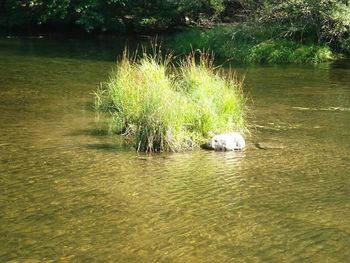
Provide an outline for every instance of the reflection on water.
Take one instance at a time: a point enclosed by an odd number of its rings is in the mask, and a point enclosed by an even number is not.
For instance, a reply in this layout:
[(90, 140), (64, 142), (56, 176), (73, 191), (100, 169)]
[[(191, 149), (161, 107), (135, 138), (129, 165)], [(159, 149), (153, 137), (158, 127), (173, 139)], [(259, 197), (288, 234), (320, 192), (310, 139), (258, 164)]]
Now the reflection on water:
[[(117, 57), (122, 41), (107, 45), (100, 42), (57, 42), (46, 40), (0, 39), (0, 261), (29, 262), (57, 261), (166, 262), (350, 262), (350, 175), (350, 110), (350, 68), (348, 62), (317, 67), (307, 66), (259, 66), (237, 69), (239, 73), (246, 75), (246, 91), (250, 97), (254, 128), (245, 153), (220, 153), (201, 151), (173, 154), (139, 155), (122, 147), (121, 141), (100, 131), (91, 107), (93, 100), (91, 93), (101, 81), (105, 80), (113, 63), (106, 58)], [(255, 148), (257, 143), (265, 147)], [(77, 50), (77, 43), (83, 43)]]

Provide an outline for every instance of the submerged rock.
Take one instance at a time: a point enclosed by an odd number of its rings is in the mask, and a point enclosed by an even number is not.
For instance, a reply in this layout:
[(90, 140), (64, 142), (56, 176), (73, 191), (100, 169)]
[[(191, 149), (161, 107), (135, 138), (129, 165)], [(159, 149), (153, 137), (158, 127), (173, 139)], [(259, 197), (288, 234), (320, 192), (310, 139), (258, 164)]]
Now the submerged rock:
[(255, 148), (262, 150), (279, 149), (284, 149), (285, 147), (285, 146), (277, 142), (271, 141), (266, 141), (264, 142), (258, 142), (254, 143)]
[(227, 133), (216, 135), (211, 139), (209, 141), (206, 148), (218, 151), (227, 151), (242, 150), (245, 146), (245, 141), (243, 137), (240, 133), (236, 132), (231, 132), (233, 133)]

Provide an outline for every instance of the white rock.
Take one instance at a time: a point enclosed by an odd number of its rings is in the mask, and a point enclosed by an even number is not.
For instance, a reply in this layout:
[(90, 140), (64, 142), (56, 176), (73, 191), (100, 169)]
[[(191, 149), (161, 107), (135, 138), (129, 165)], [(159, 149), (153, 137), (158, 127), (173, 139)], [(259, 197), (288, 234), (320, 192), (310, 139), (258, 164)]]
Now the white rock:
[(227, 133), (216, 135), (211, 139), (209, 140), (208, 145), (209, 148), (218, 151), (225, 151), (242, 150), (245, 146), (245, 141), (243, 137), (240, 133), (236, 132), (231, 132), (233, 133)]

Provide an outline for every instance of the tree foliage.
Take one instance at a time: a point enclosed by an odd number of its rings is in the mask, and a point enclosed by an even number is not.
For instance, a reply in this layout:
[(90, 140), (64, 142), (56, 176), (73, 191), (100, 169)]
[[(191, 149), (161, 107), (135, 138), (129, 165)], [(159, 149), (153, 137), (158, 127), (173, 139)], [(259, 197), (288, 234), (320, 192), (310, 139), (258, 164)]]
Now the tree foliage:
[(290, 0), (286, 1), (280, 0), (267, 0), (262, 3), (257, 14), (257, 20), (261, 23), (269, 25), (277, 24), (281, 26), (281, 30), (280, 33), (282, 37), (291, 37), (297, 40), (304, 41), (304, 38), (321, 43), (339, 44), (340, 43), (345, 44), (349, 37), (350, 21), (350, 6), (348, 0)]
[(199, 18), (199, 14), (209, 17), (218, 15), (223, 11), (224, 7), (223, 0), (201, 0), (197, 1), (183, 0), (178, 1), (174, 0), (2, 0), (0, 3), (0, 25), (9, 28), (19, 26), (50, 25), (76, 25), (80, 26), (89, 32), (94, 31), (122, 31), (129, 30), (136, 31), (146, 29), (154, 29), (159, 30), (168, 28), (182, 23), (186, 17), (195, 20)]
[(349, 35), (350, 21), (350, 7), (349, 0), (198, 0), (194, 1), (190, 0), (0, 0), (0, 26), (4, 28), (23, 28), (39, 26), (50, 27), (79, 27), (88, 32), (102, 32), (107, 31), (118, 32), (154, 30), (159, 31), (190, 23), (195, 24), (203, 20), (212, 21), (219, 21), (223, 18), (235, 21), (257, 23), (270, 27), (279, 27), (278, 37), (302, 41), (328, 43), (340, 49), (349, 49), (350, 45)]

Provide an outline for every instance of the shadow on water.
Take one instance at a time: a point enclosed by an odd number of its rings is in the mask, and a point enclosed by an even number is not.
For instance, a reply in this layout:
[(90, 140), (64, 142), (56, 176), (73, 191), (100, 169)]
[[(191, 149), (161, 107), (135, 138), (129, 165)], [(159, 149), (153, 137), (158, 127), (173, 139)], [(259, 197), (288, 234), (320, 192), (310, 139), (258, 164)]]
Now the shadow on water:
[[(136, 151), (125, 145), (122, 137), (109, 133), (108, 129), (97, 127), (98, 128), (77, 129), (65, 135), (65, 137), (89, 137), (98, 142), (94, 143), (83, 144), (82, 146), (86, 148), (86, 149), (102, 151), (117, 153), (119, 152), (123, 153), (132, 151)], [(92, 127), (96, 124), (91, 124)], [(97, 126), (99, 125), (97, 122)]]
[(0, 55), (5, 54), (15, 56), (40, 57), (63, 58), (102, 61), (116, 61), (126, 46), (131, 51), (138, 49), (142, 45), (147, 46), (154, 37), (142, 36), (126, 36), (114, 37), (92, 38), (67, 38), (63, 36), (61, 37), (0, 37)]
[(125, 146), (123, 147), (122, 145), (118, 145), (114, 143), (103, 143), (99, 144), (90, 144), (86, 145), (86, 147), (87, 149), (103, 151), (112, 152), (128, 152), (127, 148)]
[(108, 131), (107, 129), (93, 128), (91, 129), (83, 129), (77, 130), (73, 132), (68, 133), (66, 136), (80, 136), (84, 135), (85, 136), (89, 136), (102, 137), (111, 135)]

